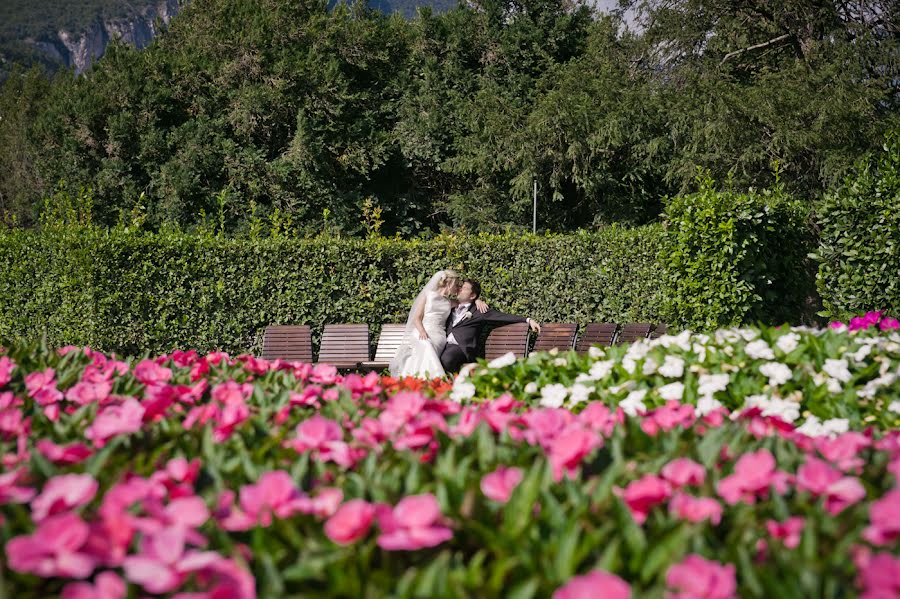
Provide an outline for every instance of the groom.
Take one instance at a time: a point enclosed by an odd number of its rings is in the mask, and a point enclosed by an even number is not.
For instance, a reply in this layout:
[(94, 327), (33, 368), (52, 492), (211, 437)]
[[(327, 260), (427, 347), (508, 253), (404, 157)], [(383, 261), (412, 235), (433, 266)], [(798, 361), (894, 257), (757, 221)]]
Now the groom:
[(481, 288), (477, 280), (465, 279), (457, 296), (458, 306), (450, 314), (446, 324), (447, 342), (440, 356), (441, 363), (447, 373), (457, 372), (464, 363), (475, 362), (478, 339), (484, 327), (490, 325), (503, 325), (523, 322), (527, 322), (533, 331), (540, 332), (540, 324), (532, 319), (506, 314), (490, 308), (485, 314), (475, 309), (474, 301), (480, 297)]

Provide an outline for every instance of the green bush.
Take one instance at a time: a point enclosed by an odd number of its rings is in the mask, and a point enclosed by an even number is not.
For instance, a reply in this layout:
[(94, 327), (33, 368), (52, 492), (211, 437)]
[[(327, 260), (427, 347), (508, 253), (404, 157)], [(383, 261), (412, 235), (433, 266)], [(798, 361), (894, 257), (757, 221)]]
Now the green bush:
[(695, 329), (706, 330), (754, 322), (777, 324), (807, 320), (806, 307), (814, 293), (814, 270), (807, 257), (815, 242), (804, 205), (786, 196), (778, 183), (774, 189), (744, 193), (717, 190), (709, 174), (698, 177), (699, 192), (666, 200), (667, 240), (667, 281), (670, 293), (663, 308), (666, 319)]
[(18, 232), (0, 235), (0, 338), (34, 338), (45, 332), (50, 345), (78, 344), (127, 355), (167, 352), (174, 348), (235, 352), (258, 351), (264, 327), (271, 324), (308, 323), (318, 335), (324, 323), (357, 322), (370, 324), (374, 341), (381, 323), (405, 321), (411, 299), (437, 269), (452, 268), (482, 282), (484, 299), (494, 308), (530, 316), (545, 322), (638, 321), (658, 322), (664, 289), (658, 256), (663, 246), (663, 231), (659, 225), (632, 229), (612, 227), (594, 233), (548, 236), (487, 235), (406, 241), (386, 238), (354, 239), (229, 239), (178, 234), (149, 234), (99, 230)]
[(875, 310), (883, 310), (896, 315), (900, 309), (900, 198), (900, 130), (888, 135), (880, 156), (862, 158), (857, 165), (855, 174), (848, 177), (840, 188), (826, 197), (816, 212), (816, 220), (821, 229), (819, 250), (815, 256), (819, 264), (817, 285), (824, 307), (822, 315), (840, 319), (850, 315)]

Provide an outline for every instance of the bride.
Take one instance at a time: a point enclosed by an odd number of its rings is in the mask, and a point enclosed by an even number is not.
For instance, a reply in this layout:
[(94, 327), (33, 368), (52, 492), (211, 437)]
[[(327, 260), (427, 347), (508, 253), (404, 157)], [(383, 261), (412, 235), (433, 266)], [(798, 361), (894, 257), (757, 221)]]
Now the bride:
[[(403, 339), (394, 358), (390, 364), (391, 377), (400, 378), (411, 376), (428, 379), (446, 376), (440, 360), (440, 355), (447, 341), (446, 324), (454, 303), (449, 297), (458, 293), (461, 286), (459, 277), (454, 270), (442, 270), (433, 275), (414, 301), (408, 317)], [(483, 312), (488, 308), (485, 304), (476, 302), (479, 310)]]

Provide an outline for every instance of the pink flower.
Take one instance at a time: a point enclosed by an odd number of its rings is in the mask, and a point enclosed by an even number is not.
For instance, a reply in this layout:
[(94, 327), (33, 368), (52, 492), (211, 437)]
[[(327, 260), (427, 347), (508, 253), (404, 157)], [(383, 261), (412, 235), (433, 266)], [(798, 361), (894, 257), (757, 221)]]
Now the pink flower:
[(95, 495), (98, 488), (98, 482), (89, 474), (66, 474), (51, 478), (45, 485), (41, 493), (31, 503), (33, 521), (38, 522), (51, 515), (74, 508), (89, 502)]
[(163, 367), (150, 359), (145, 359), (138, 363), (134, 369), (134, 375), (139, 381), (145, 385), (154, 385), (168, 382), (172, 377), (172, 373), (171, 369)]
[(88, 382), (82, 381), (77, 383), (66, 391), (65, 398), (79, 405), (87, 405), (93, 403), (100, 403), (108, 398), (112, 390), (112, 383), (106, 380), (97, 382)]
[(774, 520), (767, 520), (766, 527), (769, 535), (776, 539), (783, 539), (784, 546), (790, 549), (796, 548), (800, 542), (800, 536), (806, 521), (801, 517), (791, 517), (782, 524)]
[(871, 556), (860, 569), (859, 582), (863, 589), (860, 599), (893, 599), (900, 596), (900, 558), (896, 558), (888, 553), (879, 553)]
[(661, 469), (661, 476), (671, 483), (673, 487), (678, 488), (689, 485), (696, 486), (702, 485), (705, 480), (706, 472), (703, 466), (687, 458), (679, 458), (669, 463)]
[(72, 465), (80, 463), (92, 455), (93, 451), (85, 444), (78, 442), (63, 446), (57, 445), (51, 441), (46, 439), (41, 439), (36, 444), (37, 450), (47, 459), (56, 465)]
[(630, 599), (631, 593), (629, 585), (623, 580), (617, 576), (600, 570), (596, 570), (584, 575), (574, 577), (568, 581), (566, 585), (556, 590), (551, 599)]
[(900, 488), (895, 488), (870, 505), (869, 514), (871, 524), (863, 531), (863, 537), (874, 545), (885, 545), (894, 542), (900, 535)]
[(818, 437), (813, 440), (816, 448), (826, 460), (836, 465), (844, 472), (859, 469), (864, 462), (860, 455), (862, 449), (872, 446), (872, 440), (864, 434), (857, 432), (847, 432), (832, 439), (826, 436)]
[(669, 431), (680, 425), (685, 426), (689, 426), (694, 422), (695, 415), (693, 406), (689, 404), (681, 404), (680, 402), (672, 400), (667, 402), (665, 406), (652, 410), (644, 416), (641, 422), (641, 428), (647, 434), (654, 437), (660, 430), (665, 431)]
[(722, 565), (717, 562), (708, 560), (696, 554), (691, 554), (683, 561), (670, 567), (666, 576), (666, 585), (677, 592), (667, 594), (667, 599), (737, 599), (736, 589), (735, 568), (733, 564)]
[(886, 317), (881, 320), (879, 327), (880, 326), (881, 331), (886, 331), (900, 329), (900, 320), (890, 317)]
[(25, 503), (31, 500), (36, 493), (35, 489), (17, 486), (25, 471), (23, 470), (14, 470), (0, 474), (0, 505), (10, 503)]
[(585, 428), (580, 424), (574, 423), (567, 427), (555, 438), (550, 442), (548, 458), (552, 468), (554, 480), (559, 482), (564, 474), (574, 478), (583, 459), (595, 449), (602, 446), (603, 440), (593, 431)]
[(136, 399), (128, 398), (120, 405), (107, 407), (98, 414), (86, 432), (85, 436), (93, 441), (96, 447), (102, 447), (111, 437), (136, 432), (141, 429), (144, 409)]
[(493, 472), (486, 475), (481, 480), (480, 487), (485, 496), (495, 501), (502, 503), (506, 503), (509, 499), (513, 491), (523, 478), (523, 473), (522, 469), (514, 467), (509, 468), (501, 466)]
[(448, 527), (436, 525), (441, 518), (438, 502), (432, 494), (423, 494), (405, 497), (392, 509), (388, 506), (378, 506), (376, 514), (382, 533), (377, 540), (379, 546), (388, 551), (405, 550), (414, 550), (438, 545), (452, 538), (452, 532)]
[(768, 450), (762, 449), (758, 451), (745, 454), (736, 463), (733, 474), (720, 480), (717, 485), (717, 492), (730, 506), (742, 501), (751, 504), (755, 502), (757, 496), (765, 496), (770, 486), (775, 488), (778, 493), (785, 493), (789, 478), (786, 474), (775, 469), (776, 463), (774, 458)]
[(7, 561), (10, 568), (21, 573), (31, 573), (44, 578), (56, 577), (82, 579), (90, 575), (96, 565), (94, 559), (82, 551), (89, 532), (88, 525), (71, 511), (44, 519), (32, 535), (15, 537), (6, 544)]
[(804, 465), (799, 468), (797, 475), (797, 489), (808, 491), (817, 497), (822, 495), (826, 496), (825, 509), (832, 515), (836, 515), (847, 507), (856, 503), (865, 497), (865, 490), (857, 478), (844, 476), (825, 462), (817, 458), (809, 457)]
[(223, 558), (214, 552), (185, 551), (185, 528), (178, 526), (172, 526), (158, 531), (154, 534), (144, 536), (141, 542), (140, 553), (126, 557), (123, 562), (125, 575), (128, 580), (142, 586), (146, 592), (158, 594), (171, 592), (180, 586), (189, 573), (205, 569)]
[(48, 368), (43, 371), (36, 371), (28, 374), (25, 378), (26, 388), (30, 396), (36, 400), (38, 404), (43, 406), (58, 402), (63, 398), (63, 394), (57, 389), (57, 383), (55, 379), (55, 372), (53, 368)]
[(284, 471), (273, 471), (262, 474), (256, 484), (246, 485), (240, 489), (240, 505), (243, 512), (235, 512), (221, 524), (227, 530), (246, 530), (254, 526), (259, 525), (266, 527), (272, 524), (273, 515), (278, 518), (287, 518), (302, 511), (304, 496), (296, 486), (288, 473)]
[(284, 442), (285, 446), (293, 448), (300, 453), (315, 451), (319, 461), (333, 461), (341, 466), (348, 467), (352, 466), (354, 462), (349, 446), (343, 440), (343, 431), (338, 423), (316, 414), (315, 416), (302, 422), (297, 426), (295, 439)]
[(716, 525), (720, 523), (722, 512), (722, 507), (716, 499), (705, 497), (701, 498), (697, 498), (681, 492), (677, 492), (673, 497), (669, 505), (670, 512), (677, 517), (695, 523), (708, 519), (712, 524)]
[(671, 495), (671, 487), (667, 481), (653, 474), (646, 474), (641, 479), (631, 482), (625, 489), (622, 496), (634, 519), (639, 525), (644, 523), (650, 511), (653, 507), (666, 501)]
[(375, 517), (375, 507), (362, 499), (353, 499), (341, 505), (338, 509), (326, 522), (324, 528), (326, 534), (333, 542), (343, 545), (352, 544), (366, 535)]
[(72, 583), (67, 584), (63, 589), (61, 595), (61, 599), (123, 599), (126, 595), (127, 590), (125, 582), (121, 578), (111, 571), (107, 571), (96, 575), (94, 584), (84, 582)]
[(0, 356), (0, 387), (2, 387), (9, 383), (12, 371), (16, 368), (16, 364), (7, 356)]

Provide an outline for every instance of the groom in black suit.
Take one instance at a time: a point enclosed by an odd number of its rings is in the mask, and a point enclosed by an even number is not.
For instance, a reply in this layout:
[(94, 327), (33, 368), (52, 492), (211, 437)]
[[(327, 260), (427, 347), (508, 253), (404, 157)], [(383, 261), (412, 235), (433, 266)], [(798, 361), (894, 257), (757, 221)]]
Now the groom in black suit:
[(474, 301), (480, 297), (481, 288), (477, 280), (465, 279), (457, 296), (459, 304), (450, 314), (446, 324), (447, 342), (440, 356), (441, 363), (447, 373), (458, 372), (462, 365), (476, 360), (478, 339), (485, 326), (509, 324), (527, 322), (533, 331), (540, 332), (540, 324), (532, 319), (503, 313), (493, 309), (483, 313), (475, 309)]

